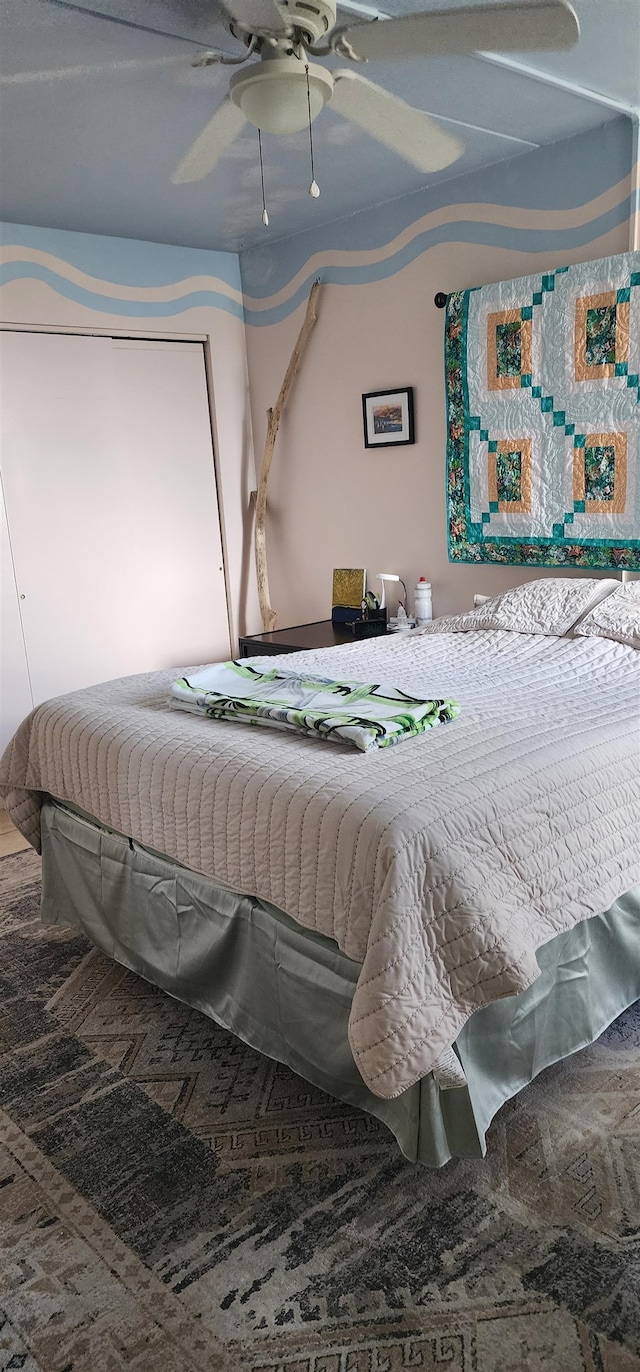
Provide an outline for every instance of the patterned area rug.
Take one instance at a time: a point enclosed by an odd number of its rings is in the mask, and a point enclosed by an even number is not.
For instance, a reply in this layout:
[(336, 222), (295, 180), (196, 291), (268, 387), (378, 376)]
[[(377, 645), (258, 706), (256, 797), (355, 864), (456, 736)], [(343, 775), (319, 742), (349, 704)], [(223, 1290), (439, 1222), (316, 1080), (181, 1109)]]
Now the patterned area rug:
[(490, 1132), (487, 1160), (453, 1163), (437, 1173), (405, 1162), (384, 1126), (322, 1095), (286, 1069), (249, 1050), (216, 1025), (111, 962), (70, 929), (44, 929), (39, 922), (39, 859), (26, 851), (0, 863), (0, 1372), (239, 1372), (640, 1372), (640, 1004), (620, 1018), (594, 1046), (548, 1072), (500, 1112)]

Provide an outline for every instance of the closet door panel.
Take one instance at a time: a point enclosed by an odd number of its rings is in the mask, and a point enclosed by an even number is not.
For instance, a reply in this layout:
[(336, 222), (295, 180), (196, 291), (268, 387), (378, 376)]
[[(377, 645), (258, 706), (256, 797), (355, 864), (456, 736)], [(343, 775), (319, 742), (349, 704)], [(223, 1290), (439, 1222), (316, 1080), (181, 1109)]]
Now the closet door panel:
[(121, 503), (116, 561), (122, 579), (120, 586), (122, 608), (135, 624), (146, 660), (154, 665), (181, 666), (229, 657), (230, 647), (220, 528), (203, 347), (199, 344), (113, 340), (116, 407), (113, 416)]
[(5, 507), (0, 482), (0, 629), (1, 633), (0, 656), (0, 752), (2, 752), (20, 723), (33, 707), (17, 590), (15, 582)]
[(111, 433), (110, 417), (111, 373), (111, 339), (27, 333), (0, 333), (0, 369), (2, 413), (2, 474), (34, 703), (118, 674), (119, 652), (114, 655), (111, 602), (108, 577), (112, 492), (110, 475)]
[(229, 640), (212, 449), (202, 347), (196, 344), (123, 344), (118, 339), (25, 333), (0, 334), (0, 372), (3, 406), (3, 477), (34, 702), (122, 675), (210, 660), (229, 654)]

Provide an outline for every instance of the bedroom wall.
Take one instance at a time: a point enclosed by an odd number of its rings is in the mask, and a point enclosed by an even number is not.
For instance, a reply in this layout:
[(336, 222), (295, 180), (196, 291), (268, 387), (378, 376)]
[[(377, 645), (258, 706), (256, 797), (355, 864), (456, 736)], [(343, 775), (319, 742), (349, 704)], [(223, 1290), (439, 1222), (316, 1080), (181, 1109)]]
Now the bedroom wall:
[(239, 261), (234, 254), (10, 224), (0, 225), (0, 322), (4, 324), (133, 334), (161, 338), (198, 338), (205, 342), (210, 378), (210, 395), (232, 635), (260, 628), (252, 560), (250, 492), (255, 486)]
[[(471, 605), (474, 591), (490, 594), (542, 574), (534, 569), (452, 565), (447, 556), (445, 492), (446, 431), (443, 374), (443, 312), (434, 307), (434, 295), (625, 251), (630, 247), (632, 122), (622, 116), (595, 130), (361, 214), (241, 255), (256, 462), (264, 441), (266, 408), (275, 401), (303, 315), (310, 285), (317, 276), (323, 283), (319, 315), (281, 432), (270, 479), (268, 541), (272, 600), (282, 626), (328, 615), (333, 566), (365, 566), (371, 575), (383, 569), (401, 574), (410, 587), (422, 573), (432, 581), (435, 614), (456, 612)], [(417, 441), (413, 447), (372, 451), (362, 447), (361, 393), (407, 385), (415, 387)]]

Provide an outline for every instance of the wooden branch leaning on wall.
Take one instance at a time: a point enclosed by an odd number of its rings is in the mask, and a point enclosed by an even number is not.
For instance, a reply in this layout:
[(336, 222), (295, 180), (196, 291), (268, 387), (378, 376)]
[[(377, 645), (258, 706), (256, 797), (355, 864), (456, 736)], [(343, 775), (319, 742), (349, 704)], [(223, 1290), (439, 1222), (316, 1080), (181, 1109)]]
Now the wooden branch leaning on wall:
[(264, 633), (273, 630), (277, 624), (277, 616), (271, 605), (268, 580), (265, 525), (267, 494), (267, 486), (275, 444), (281, 417), (292, 385), (299, 368), (309, 336), (317, 318), (317, 301), (321, 283), (317, 279), (311, 289), (304, 320), (289, 362), (275, 406), (267, 410), (267, 431), (261, 468), (256, 496), (255, 523), (255, 555), (259, 600)]

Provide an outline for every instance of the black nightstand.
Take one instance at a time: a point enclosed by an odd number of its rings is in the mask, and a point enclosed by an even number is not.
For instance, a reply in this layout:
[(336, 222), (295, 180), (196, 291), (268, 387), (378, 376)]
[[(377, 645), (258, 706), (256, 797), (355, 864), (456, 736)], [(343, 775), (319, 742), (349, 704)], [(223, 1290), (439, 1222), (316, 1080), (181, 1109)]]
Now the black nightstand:
[(354, 642), (354, 638), (347, 626), (334, 625), (330, 619), (253, 635), (239, 637), (239, 654), (241, 658), (266, 655), (276, 655), (317, 648), (332, 647)]

